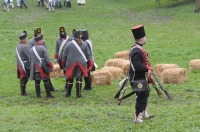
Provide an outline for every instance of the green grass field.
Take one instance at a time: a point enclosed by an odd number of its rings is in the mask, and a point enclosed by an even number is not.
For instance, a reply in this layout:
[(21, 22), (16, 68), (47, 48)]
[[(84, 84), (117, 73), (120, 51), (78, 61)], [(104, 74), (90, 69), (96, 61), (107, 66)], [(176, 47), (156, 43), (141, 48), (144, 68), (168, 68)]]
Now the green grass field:
[[(86, 5), (80, 6), (76, 5), (76, 0), (72, 0), (72, 8), (55, 9), (55, 12), (50, 12), (46, 9), (41, 7), (37, 7), (37, 0), (27, 0), (28, 9), (21, 9), (16, 7), (8, 12), (4, 12), (2, 6), (0, 6), (0, 38), (1, 43), (0, 52), (1, 53), (0, 62), (0, 131), (6, 131), (20, 132), (31, 131), (54, 132), (73, 131), (96, 132), (108, 131), (117, 132), (125, 131), (176, 132), (200, 132), (200, 124), (199, 120), (200, 116), (200, 71), (193, 72), (189, 70), (189, 63), (191, 59), (199, 59), (200, 28), (199, 20), (200, 14), (193, 13), (194, 9), (194, 2), (181, 2), (184, 0), (178, 0), (179, 5), (167, 0), (162, 0), (161, 5), (159, 5), (153, 0), (87, 0)], [(95, 86), (92, 91), (81, 93), (85, 97), (78, 100), (75, 96), (75, 88), (73, 88), (72, 97), (68, 98), (64, 98), (64, 92), (62, 92), (65, 82), (65, 78), (52, 79), (52, 83), (59, 91), (51, 93), (56, 97), (53, 99), (46, 99), (44, 87), (42, 85), (42, 98), (37, 100), (33, 81), (29, 81), (27, 85), (27, 92), (32, 95), (25, 97), (20, 95), (19, 81), (16, 74), (16, 67), (15, 48), (19, 41), (18, 36), (25, 29), (28, 33), (28, 39), (33, 38), (33, 30), (38, 27), (42, 28), (51, 59), (53, 61), (55, 41), (59, 34), (58, 30), (60, 26), (64, 26), (70, 36), (73, 28), (80, 29), (88, 29), (90, 36), (94, 43), (95, 53), (95, 60), (101, 69), (107, 60), (114, 57), (114, 53), (119, 51), (128, 50), (134, 42), (134, 40), (130, 29), (134, 26), (141, 23), (144, 24), (147, 36), (147, 44), (145, 48), (149, 53), (153, 68), (156, 64), (165, 63), (174, 63), (187, 70), (188, 81), (183, 84), (164, 84), (168, 92), (174, 97), (174, 101), (168, 101), (163, 91), (162, 97), (158, 97), (156, 91), (152, 88), (148, 102), (148, 106), (149, 112), (157, 116), (151, 120), (147, 120), (142, 124), (134, 124), (133, 119), (134, 113), (135, 95), (124, 100), (119, 107), (114, 97), (119, 88), (118, 84), (120, 80), (116, 80), (109, 86)], [(132, 90), (129, 86), (127, 93)]]

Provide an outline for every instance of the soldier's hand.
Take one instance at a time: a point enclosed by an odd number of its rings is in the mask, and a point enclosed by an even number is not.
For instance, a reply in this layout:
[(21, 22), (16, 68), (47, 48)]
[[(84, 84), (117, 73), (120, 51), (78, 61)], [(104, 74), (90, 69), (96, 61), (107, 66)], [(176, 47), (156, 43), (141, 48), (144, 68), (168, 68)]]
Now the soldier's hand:
[(58, 63), (58, 59), (54, 59), (54, 63), (57, 64)]
[(151, 78), (152, 71), (150, 70), (148, 70), (147, 74), (147, 78)]

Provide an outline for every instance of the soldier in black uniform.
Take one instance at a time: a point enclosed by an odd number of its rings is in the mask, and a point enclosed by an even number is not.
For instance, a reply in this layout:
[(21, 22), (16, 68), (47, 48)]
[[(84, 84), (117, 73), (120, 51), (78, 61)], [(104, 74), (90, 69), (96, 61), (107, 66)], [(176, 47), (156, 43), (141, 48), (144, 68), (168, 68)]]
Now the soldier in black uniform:
[[(148, 58), (148, 54), (143, 48), (143, 47), (146, 43), (146, 37), (144, 27), (143, 25), (137, 25), (131, 29), (135, 39), (135, 43), (132, 47), (130, 53), (130, 60), (131, 62), (129, 72), (130, 82), (132, 86), (132, 82), (136, 80), (147, 80), (151, 77), (151, 73), (152, 69)], [(135, 114), (135, 118), (134, 122), (137, 123), (142, 123), (143, 121), (143, 119), (148, 119), (154, 117), (154, 115), (148, 115), (147, 110), (147, 102), (149, 95), (149, 87), (147, 84), (147, 86), (144, 91), (136, 91), (136, 95)], [(134, 89), (133, 85), (132, 88)], [(146, 82), (148, 83), (148, 81)]]
[(21, 95), (23, 96), (27, 96), (28, 94), (26, 92), (26, 84), (27, 84), (30, 73), (29, 55), (28, 45), (27, 47), (26, 43), (26, 39), (27, 35), (26, 31), (23, 31), (19, 37), (20, 39), (19, 43), (16, 48), (16, 53), (17, 65), (17, 69), (18, 77), (20, 80)]

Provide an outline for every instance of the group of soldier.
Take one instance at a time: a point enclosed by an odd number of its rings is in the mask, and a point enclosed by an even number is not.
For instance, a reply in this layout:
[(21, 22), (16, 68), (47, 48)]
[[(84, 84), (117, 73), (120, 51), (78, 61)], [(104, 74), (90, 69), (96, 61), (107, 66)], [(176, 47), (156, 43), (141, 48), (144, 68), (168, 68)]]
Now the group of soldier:
[[(64, 27), (60, 27), (59, 32), (60, 34), (56, 41), (54, 60), (55, 63), (58, 63), (63, 72), (66, 79), (66, 84), (64, 89), (66, 92), (65, 97), (71, 97), (71, 92), (73, 85), (74, 77), (76, 80), (76, 97), (78, 98), (82, 97), (81, 93), (82, 85), (82, 78), (84, 78), (85, 84), (84, 90), (91, 90), (91, 76), (90, 71), (95, 70), (94, 64), (93, 51), (93, 44), (90, 38), (87, 30), (81, 30), (83, 31), (72, 29), (72, 36), (68, 36), (66, 32)], [(50, 91), (55, 91), (50, 78), (50, 73), (54, 67), (50, 59), (46, 44), (41, 31), (41, 28), (37, 28), (34, 32), (34, 37), (27, 42), (26, 43), (27, 32), (25, 31), (22, 32), (19, 37), (20, 40), (16, 48), (17, 71), (20, 82), (21, 96), (27, 96), (26, 89), (26, 85), (29, 79), (31, 80), (35, 80), (35, 87), (37, 98), (41, 98), (41, 92), (40, 85), (41, 79), (44, 83), (44, 85), (46, 92), (47, 98), (54, 98)]]
[[(39, 7), (41, 3), (41, 7), (42, 5), (44, 8), (44, 4), (46, 8), (50, 11), (54, 11), (54, 7), (58, 8), (62, 8), (62, 5), (61, 0), (38, 0), (38, 5)], [(71, 8), (71, 0), (65, 0), (63, 1), (64, 3), (63, 2), (64, 6), (68, 7), (66, 8)]]
[[(13, 0), (2, 0), (2, 4), (4, 9), (2, 10), (5, 11), (9, 11), (9, 7), (15, 8), (14, 7)], [(18, 7), (22, 8), (23, 4), (26, 9), (27, 7), (27, 6), (25, 2), (25, 0), (16, 0), (17, 4)]]
[[(38, 0), (38, 6), (40, 6), (40, 5), (44, 7), (45, 6), (48, 10), (49, 11), (54, 11), (54, 7), (58, 8), (62, 8), (62, 4), (61, 0)], [(9, 11), (9, 7), (15, 8), (14, 7), (13, 0), (2, 0), (2, 4), (4, 8), (3, 10), (5, 11)], [(22, 8), (23, 4), (26, 9), (27, 7), (25, 0), (16, 0), (17, 6), (21, 8)], [(71, 8), (71, 0), (63, 0), (63, 5), (67, 7), (67, 8)], [(77, 0), (77, 4), (79, 5), (83, 5), (87, 2), (84, 0)]]

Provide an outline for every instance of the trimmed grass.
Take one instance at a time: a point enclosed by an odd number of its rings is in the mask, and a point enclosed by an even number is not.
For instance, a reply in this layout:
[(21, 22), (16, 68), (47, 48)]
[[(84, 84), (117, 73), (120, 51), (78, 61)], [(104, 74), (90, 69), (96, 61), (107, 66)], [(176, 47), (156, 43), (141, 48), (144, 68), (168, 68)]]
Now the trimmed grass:
[[(72, 8), (67, 8), (57, 9), (52, 13), (41, 7), (36, 7), (37, 3), (35, 0), (27, 0), (28, 9), (21, 9), (16, 7), (8, 12), (0, 12), (0, 38), (1, 42), (0, 53), (1, 53), (0, 64), (0, 113), (1, 117), (0, 124), (0, 131), (71, 131), (140, 131), (148, 131), (157, 132), (162, 131), (167, 132), (171, 131), (180, 132), (199, 132), (200, 94), (199, 86), (200, 82), (200, 75), (199, 71), (191, 72), (189, 69), (189, 60), (199, 58), (199, 38), (200, 34), (199, 29), (199, 14), (193, 13), (194, 7), (193, 2), (178, 6), (168, 6), (174, 2), (164, 1), (160, 6), (153, 0), (139, 0), (135, 1), (129, 0), (87, 0), (87, 4), (83, 6), (77, 6), (76, 1), (72, 1)], [(156, 92), (152, 87), (148, 105), (149, 112), (156, 115), (154, 119), (145, 121), (145, 123), (136, 125), (133, 123), (135, 95), (123, 101), (120, 107), (113, 98), (119, 88), (118, 84), (120, 80), (114, 80), (111, 86), (95, 86), (92, 91), (86, 92), (82, 92), (84, 98), (80, 99), (75, 98), (75, 88), (73, 88), (72, 97), (68, 98), (64, 98), (64, 92), (62, 92), (65, 82), (65, 78), (52, 79), (52, 83), (60, 91), (52, 93), (56, 99), (45, 99), (45, 91), (42, 85), (43, 94), (41, 99), (37, 99), (33, 81), (29, 81), (27, 85), (27, 92), (32, 95), (25, 97), (20, 96), (19, 87), (19, 81), (16, 77), (16, 67), (15, 48), (18, 42), (18, 35), (25, 29), (28, 33), (28, 39), (33, 38), (33, 30), (38, 27), (41, 27), (46, 41), (51, 59), (53, 60), (55, 41), (59, 34), (58, 30), (60, 26), (66, 27), (67, 32), (70, 36), (73, 28), (80, 29), (88, 29), (95, 48), (95, 60), (101, 69), (107, 60), (114, 57), (115, 52), (121, 51), (129, 49), (134, 42), (130, 28), (139, 23), (144, 23), (147, 36), (147, 44), (145, 48), (149, 53), (152, 66), (159, 63), (174, 63), (182, 67), (187, 69), (188, 82), (181, 84), (164, 84), (168, 92), (174, 97), (174, 101), (168, 101), (163, 93), (161, 98), (156, 95)], [(127, 93), (132, 90), (129, 86)]]

